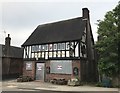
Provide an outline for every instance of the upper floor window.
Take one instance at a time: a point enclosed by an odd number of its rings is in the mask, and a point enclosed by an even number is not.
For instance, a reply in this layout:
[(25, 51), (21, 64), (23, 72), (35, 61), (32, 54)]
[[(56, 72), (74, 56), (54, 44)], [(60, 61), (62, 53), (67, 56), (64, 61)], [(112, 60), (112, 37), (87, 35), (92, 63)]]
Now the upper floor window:
[(69, 50), (69, 42), (67, 42), (66, 45), (66, 50)]
[(45, 45), (41, 45), (41, 50), (44, 51), (45, 51)]
[(65, 51), (65, 43), (62, 43), (61, 47), (63, 51), (64, 49)]
[(52, 44), (49, 44), (49, 51), (52, 51), (53, 47)]
[(57, 44), (54, 44), (53, 49), (56, 50), (57, 50)]
[(58, 50), (65, 50), (65, 43), (58, 43)]
[(39, 51), (39, 46), (35, 45), (37, 46), (32, 46), (32, 52), (36, 52)]
[(45, 51), (48, 51), (48, 45), (45, 45)]
[(61, 50), (61, 43), (58, 43), (58, 50)]

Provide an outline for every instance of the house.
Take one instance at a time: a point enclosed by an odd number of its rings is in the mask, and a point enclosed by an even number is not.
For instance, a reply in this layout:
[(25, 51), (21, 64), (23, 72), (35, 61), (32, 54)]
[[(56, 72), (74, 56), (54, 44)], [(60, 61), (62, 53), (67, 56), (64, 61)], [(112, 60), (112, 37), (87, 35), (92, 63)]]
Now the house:
[(22, 75), (22, 70), (23, 66), (22, 68), (23, 64), (23, 49), (19, 47), (11, 46), (10, 42), (11, 44), (11, 39), (9, 34), (7, 35), (9, 36), (5, 38), (5, 45), (0, 44), (1, 50), (2, 53), (0, 57), (1, 57), (2, 69), (2, 77), (3, 81), (4, 79), (15, 78), (16, 78), (21, 75)]
[(55, 78), (64, 78), (67, 80), (76, 77), (80, 79), (82, 81), (96, 81), (97, 79), (97, 63), (95, 59), (94, 45), (94, 41), (92, 33), (92, 31), (90, 23), (89, 11), (87, 8), (82, 8), (83, 15), (84, 16), (75, 18), (47, 24), (39, 25), (24, 43), (22, 46), (24, 49), (24, 60), (23, 75), (31, 76), (34, 80), (38, 80), (49, 81)]

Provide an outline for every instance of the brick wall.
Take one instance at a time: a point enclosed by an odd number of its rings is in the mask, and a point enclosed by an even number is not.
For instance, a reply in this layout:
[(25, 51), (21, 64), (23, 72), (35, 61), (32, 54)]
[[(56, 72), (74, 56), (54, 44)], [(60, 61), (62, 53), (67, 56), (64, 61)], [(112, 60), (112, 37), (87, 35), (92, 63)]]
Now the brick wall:
[[(24, 61), (23, 70), (23, 75), (25, 76), (29, 76), (33, 78), (31, 79), (35, 79), (35, 62), (33, 61)], [(32, 70), (26, 70), (26, 63), (28, 62), (32, 62)]]
[[(72, 72), (72, 74), (56, 74), (58, 73), (54, 74), (53, 73), (51, 74), (47, 74), (46, 71), (46, 67), (50, 67), (50, 61), (46, 61), (45, 68), (45, 81), (49, 81), (54, 78), (58, 78), (56, 77), (61, 78), (66, 78), (64, 79), (68, 80), (75, 77), (77, 76), (74, 76)], [(23, 74), (23, 75), (30, 76), (34, 79), (35, 79), (35, 72), (36, 68), (35, 70), (35, 64), (37, 64), (33, 61), (24, 61)], [(73, 60), (72, 63), (72, 70), (75, 66), (76, 67), (79, 69), (79, 75), (77, 77), (81, 78), (80, 75), (80, 60)], [(26, 62), (32, 62), (32, 70), (26, 70)]]
[(23, 59), (18, 59), (12, 58), (10, 62), (11, 62), (10, 66), (11, 70), (10, 68), (10, 74), (19, 73), (19, 75), (22, 75), (23, 62)]
[(20, 76), (21, 75), (22, 75), (23, 61), (23, 59), (21, 58), (15, 58), (3, 57), (2, 60), (2, 77), (3, 79), (12, 78), (16, 78)]
[(3, 77), (4, 75), (8, 75), (9, 74), (10, 66), (10, 58), (3, 57), (2, 60), (2, 73)]
[[(80, 71), (81, 73), (80, 68), (80, 60), (73, 60), (72, 64), (72, 68), (77, 67), (79, 72), (77, 73), (79, 73), (78, 76), (80, 80), (81, 78), (80, 74), (81, 75)], [(72, 73), (72, 78), (76, 77), (76, 75), (75, 77)]]

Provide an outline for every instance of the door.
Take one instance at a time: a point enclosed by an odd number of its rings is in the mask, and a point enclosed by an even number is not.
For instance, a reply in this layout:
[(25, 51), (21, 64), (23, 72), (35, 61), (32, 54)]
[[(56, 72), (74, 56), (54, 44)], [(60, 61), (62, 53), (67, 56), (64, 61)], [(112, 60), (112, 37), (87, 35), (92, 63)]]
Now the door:
[(36, 80), (43, 80), (44, 82), (44, 63), (36, 63)]

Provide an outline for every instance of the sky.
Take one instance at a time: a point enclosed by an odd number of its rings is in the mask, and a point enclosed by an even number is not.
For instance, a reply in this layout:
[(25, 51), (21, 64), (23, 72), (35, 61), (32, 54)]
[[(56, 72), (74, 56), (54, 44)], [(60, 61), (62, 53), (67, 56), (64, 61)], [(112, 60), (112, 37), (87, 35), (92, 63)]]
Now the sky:
[(4, 1), (0, 1), (0, 21), (0, 44), (4, 44), (5, 40), (5, 36), (6, 38), (7, 34), (10, 34), (11, 40), (11, 45), (21, 47), (21, 46), (35, 29), (38, 25), (60, 21), (78, 17), (82, 17), (82, 8), (88, 8), (90, 12), (90, 20), (92, 28), (92, 32), (94, 37), (94, 40), (97, 41), (97, 24), (96, 26), (97, 20), (103, 20), (104, 16), (106, 13), (106, 12), (110, 11), (115, 8), (115, 7), (118, 3), (119, 0), (97, 0), (99, 1), (95, 0), (8, 0), (2, 0)]

